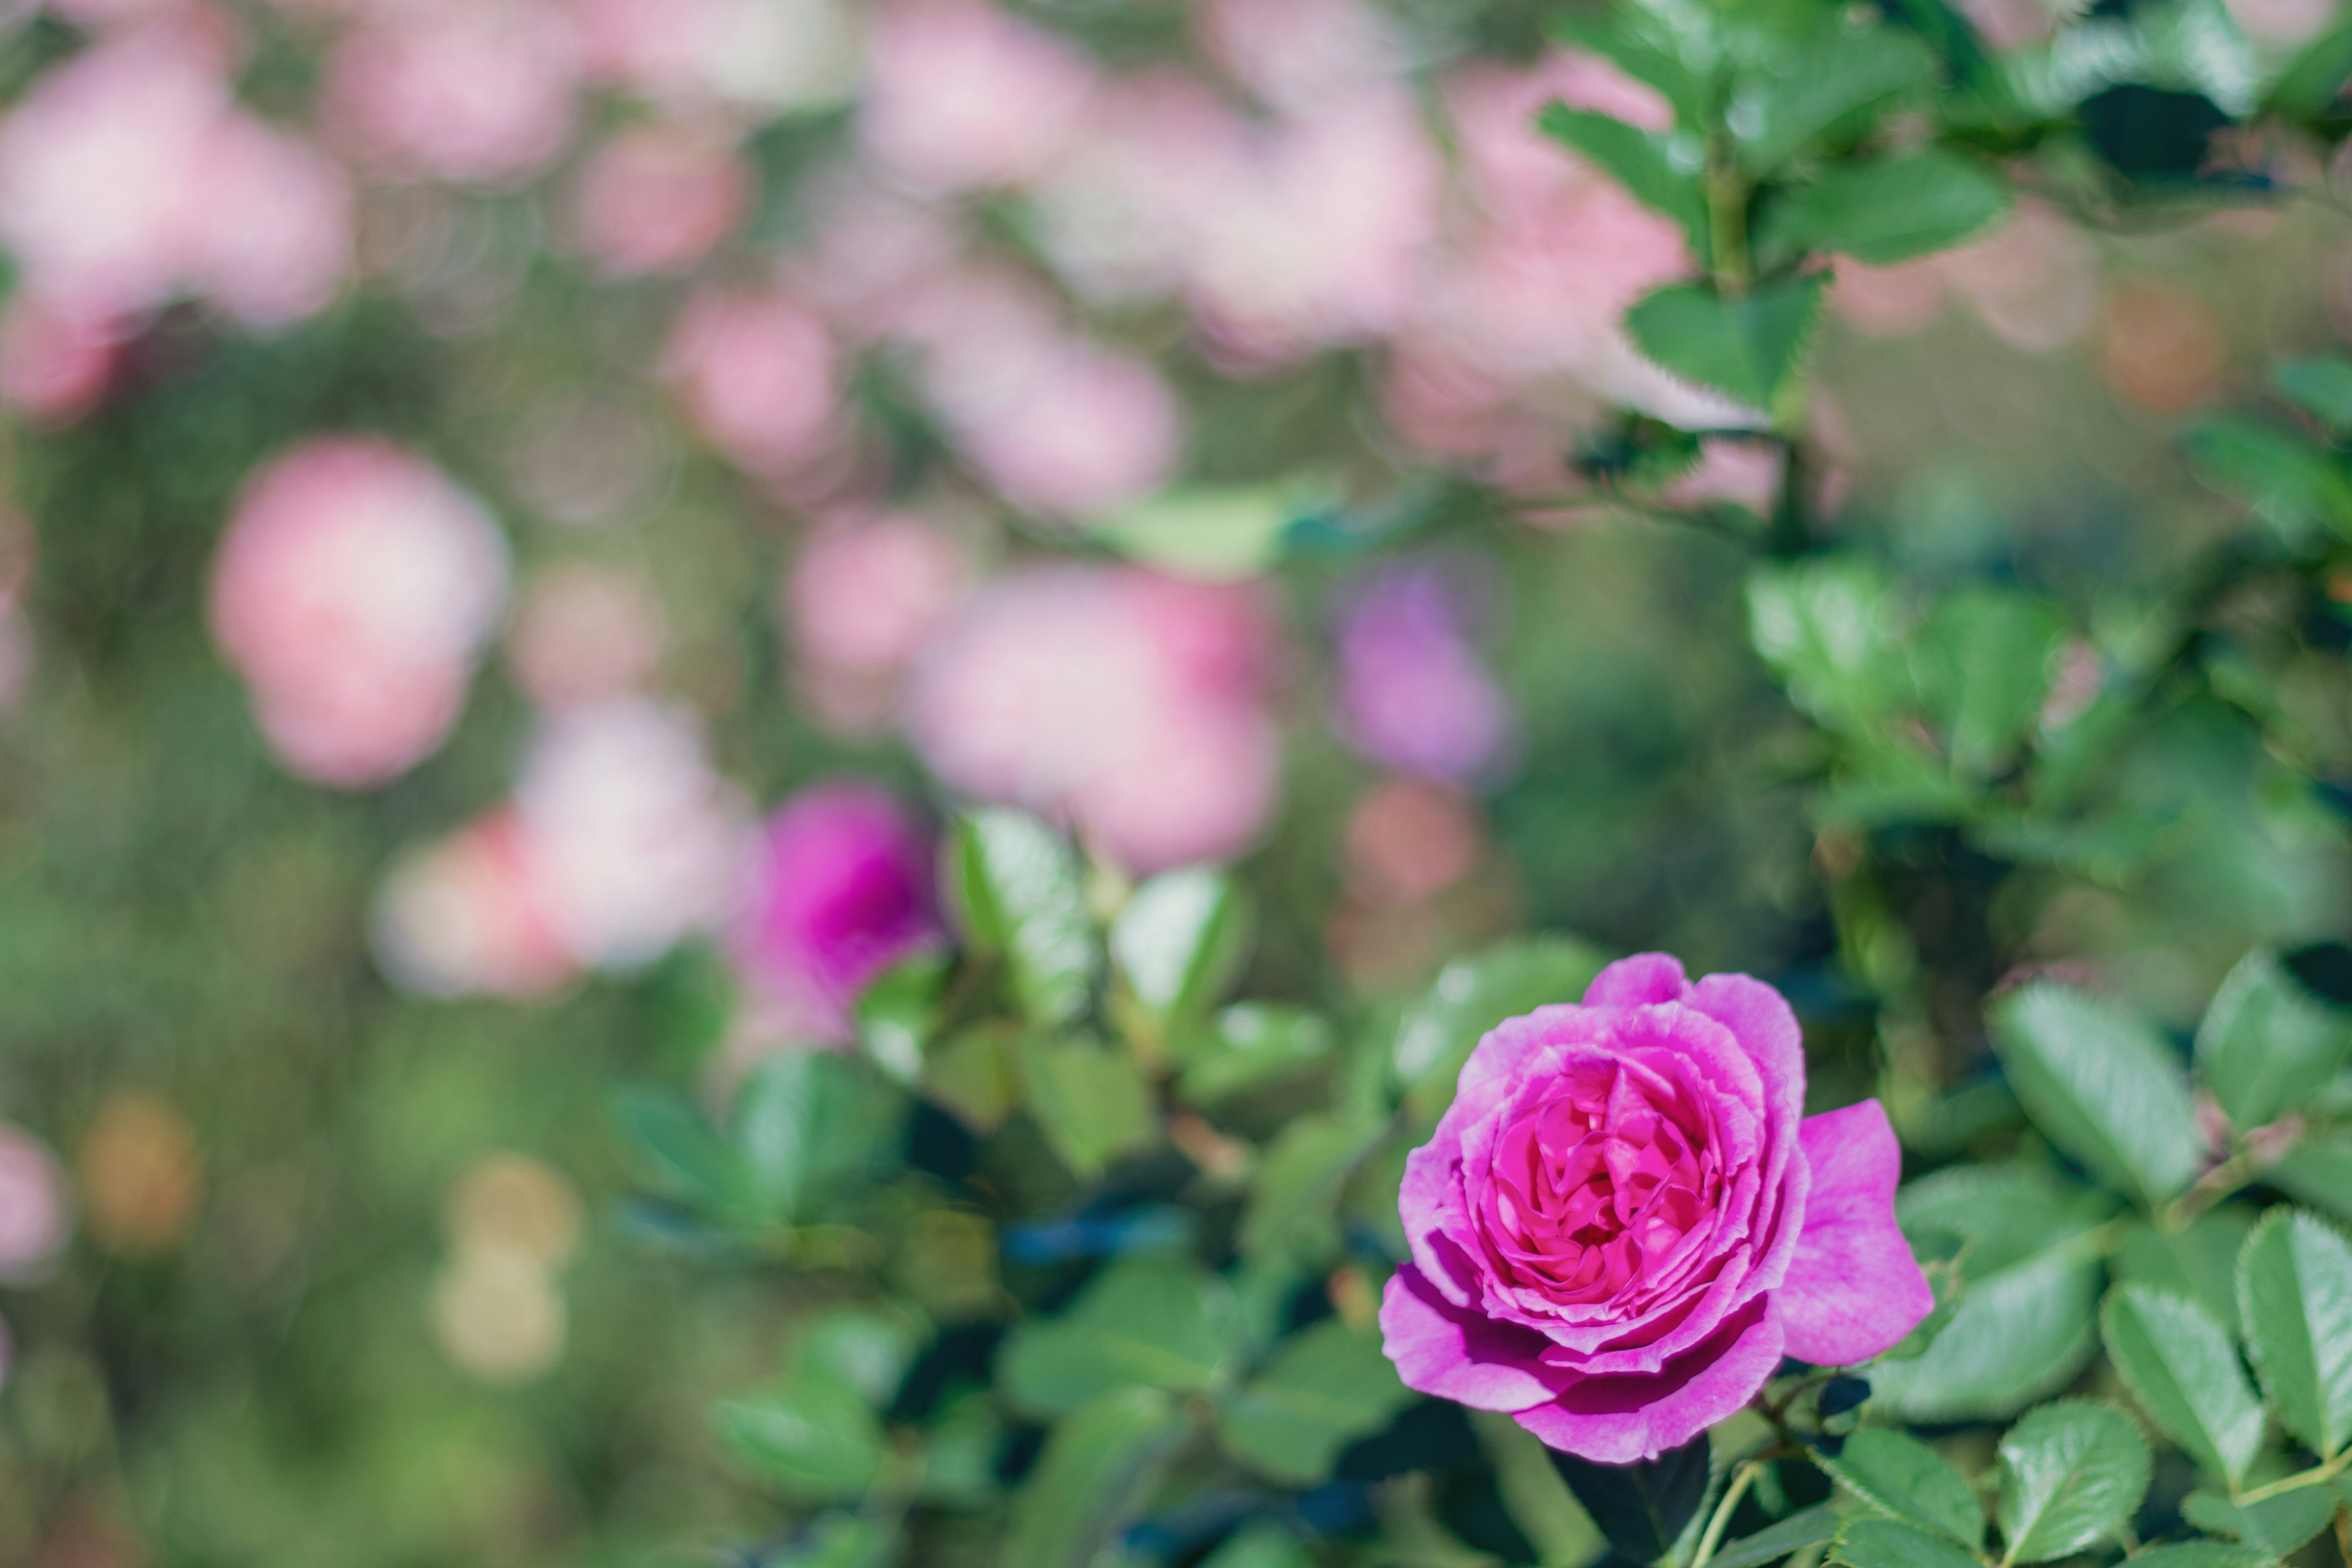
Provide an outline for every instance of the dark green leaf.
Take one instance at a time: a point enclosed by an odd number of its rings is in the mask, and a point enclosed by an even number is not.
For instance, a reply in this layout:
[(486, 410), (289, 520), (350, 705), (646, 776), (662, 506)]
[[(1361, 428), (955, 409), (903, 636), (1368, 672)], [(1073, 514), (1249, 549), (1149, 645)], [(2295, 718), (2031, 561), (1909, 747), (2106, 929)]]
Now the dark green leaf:
[(1265, 1152), (1241, 1222), (1239, 1243), (1244, 1257), (1255, 1260), (1287, 1259), (1303, 1267), (1318, 1267), (1337, 1252), (1339, 1238), (1336, 1207), (1348, 1178), (1382, 1129), (1379, 1123), (1346, 1115), (1319, 1114), (1298, 1117), (1285, 1128)]
[(1003, 952), (1016, 998), (1032, 1020), (1049, 1025), (1067, 1023), (1084, 1012), (1100, 967), (1101, 956), (1087, 912), (1076, 858), (1065, 837), (1034, 817), (1006, 810), (984, 810), (968, 816), (957, 826), (950, 860), (952, 890), (972, 945), (985, 951)]
[(2293, 538), (2315, 523), (2341, 531), (2352, 524), (2352, 486), (2330, 457), (2302, 435), (2240, 416), (2223, 414), (2210, 416), (2188, 436), (2183, 445), (2193, 468), (2208, 485), (2243, 500)]
[(2238, 1504), (2221, 1493), (2202, 1490), (2190, 1493), (2181, 1503), (2181, 1513), (2190, 1523), (2210, 1531), (2232, 1536), (2273, 1559), (2284, 1559), (2314, 1539), (2330, 1521), (2338, 1501), (2326, 1487), (2312, 1486), (2280, 1493), (2252, 1504)]
[(1150, 1143), (1155, 1126), (1150, 1090), (1129, 1057), (1094, 1042), (1029, 1040), (1018, 1052), (1025, 1102), (1057, 1154), (1073, 1173), (1086, 1178), (1097, 1174), (1111, 1159)]
[(1538, 119), (1541, 130), (1617, 180), (1638, 201), (1683, 226), (1696, 254), (1707, 255), (1707, 211), (1702, 183), (1704, 156), (1694, 140), (1654, 135), (1609, 115), (1576, 110), (1556, 102), (1546, 106)]
[(1003, 1568), (1087, 1568), (1133, 1517), (1159, 1470), (1191, 1428), (1171, 1395), (1154, 1389), (1128, 1388), (1108, 1394), (1056, 1423), (1035, 1468), (1014, 1498), (1010, 1528), (998, 1559)]
[(2151, 1463), (2147, 1445), (2130, 1417), (2110, 1404), (2078, 1399), (2058, 1401), (2029, 1412), (2001, 1438), (1999, 1517), (2005, 1542), (2004, 1563), (2041, 1563), (2069, 1555), (2115, 1533), (2135, 1514), (2149, 1483)]
[(1678, 121), (1691, 124), (1706, 104), (1706, 83), (1691, 57), (1712, 47), (1712, 41), (1694, 37), (1694, 17), (1667, 18), (1651, 7), (1636, 4), (1616, 5), (1602, 18), (1579, 13), (1557, 12), (1548, 18), (1548, 31), (1563, 45), (1603, 56), (1636, 79), (1654, 88), (1675, 109)]
[(1602, 954), (1586, 944), (1564, 938), (1538, 937), (1518, 940), (1450, 962), (1440, 973), (1429, 991), (1402, 1015), (1391, 1058), (1398, 1082), (1414, 1093), (1414, 1107), (1433, 1121), (1452, 1098), (1460, 1069), (1481, 1037), (1501, 1021), (1549, 1004), (1576, 1003), (1607, 962)]
[(1829, 1561), (1853, 1568), (1980, 1568), (1978, 1558), (1946, 1539), (1927, 1533), (1894, 1520), (1857, 1516), (1845, 1524), (1830, 1551)]
[(1655, 1562), (1673, 1546), (1703, 1502), (1710, 1481), (1710, 1455), (1705, 1436), (1657, 1458), (1630, 1465), (1602, 1465), (1563, 1452), (1551, 1453), (1555, 1468), (1618, 1553), (1638, 1563)]
[(1927, 88), (1933, 80), (1936, 64), (1926, 47), (1915, 37), (1888, 26), (1859, 32), (1849, 29), (1841, 18), (1791, 50), (1776, 67), (1744, 73), (1728, 116), (1739, 138), (1739, 165), (1752, 177), (1765, 176), (1822, 133), (1895, 98)]
[(1245, 1527), (1199, 1564), (1201, 1568), (1316, 1568), (1315, 1559), (1291, 1531), (1269, 1522)]
[(1893, 594), (1884, 574), (1864, 560), (1845, 556), (1757, 568), (1750, 574), (1747, 593), (1750, 641), (1760, 658), (1786, 683), (1792, 702), (1816, 720), (1834, 729), (1848, 730), (1868, 725), (1905, 706), (1912, 694), (1898, 638), (1897, 614)]
[(2181, 184), (2195, 181), (2210, 159), (2212, 136), (2230, 126), (2230, 116), (2201, 93), (2130, 81), (2108, 88), (2084, 100), (2076, 110), (2087, 140), (2116, 171), (2130, 179), (2155, 184)]
[(1919, 632), (1915, 664), (1920, 693), (1945, 734), (1954, 767), (1983, 777), (1998, 773), (2042, 710), (2064, 630), (2048, 605), (2019, 594), (1979, 588), (1953, 594), (1939, 603)]
[(2273, 371), (2273, 381), (2280, 391), (2339, 437), (2352, 433), (2352, 359), (2340, 354), (2328, 354), (2281, 363)]
[(732, 1117), (734, 1141), (749, 1186), (765, 1217), (790, 1223), (808, 1218), (878, 1157), (893, 1126), (892, 1107), (884, 1090), (847, 1059), (824, 1051), (795, 1051), (774, 1057), (755, 1070), (738, 1091)]
[(1231, 1309), (1225, 1286), (1196, 1268), (1173, 1263), (1139, 1260), (1118, 1263), (1092, 1282), (1072, 1308), (1057, 1319), (1025, 1322), (1012, 1334), (999, 1363), (1003, 1388), (1016, 1404), (1039, 1414), (1063, 1414), (1116, 1388), (1137, 1385), (1182, 1392), (1201, 1392), (1212, 1386), (1231, 1344)]
[(2251, 1131), (2306, 1102), (2352, 1058), (2352, 1018), (2313, 995), (2268, 949), (2260, 949), (2242, 960), (2219, 988), (2197, 1033), (2196, 1059), (2202, 1079), (2239, 1131)]
[(1859, 1499), (1885, 1515), (1975, 1548), (1981, 1544), (1984, 1529), (1983, 1510), (1967, 1479), (1937, 1452), (1905, 1434), (1880, 1427), (1864, 1427), (1851, 1434), (1835, 1458), (1823, 1454), (1818, 1462)]
[(1400, 1383), (1377, 1335), (1360, 1332), (1335, 1319), (1328, 1319), (1280, 1343), (1264, 1370), (1223, 1403), (1217, 1416), (1219, 1436), (1229, 1451), (1268, 1475), (1297, 1486), (1324, 1480), (1342, 1447), (1383, 1426), (1414, 1396)]
[(2008, 183), (1992, 168), (1963, 153), (1934, 148), (1867, 162), (1835, 164), (1816, 182), (1786, 194), (1768, 210), (1758, 241), (1770, 254), (1792, 258), (1807, 254), (1836, 254), (1873, 266), (1890, 265), (1954, 247), (1997, 225), (2011, 210)]
[(2101, 1318), (2108, 1354), (2151, 1420), (2201, 1464), (2236, 1484), (2261, 1448), (2264, 1418), (2225, 1327), (2193, 1299), (2127, 1282), (2110, 1294)]
[(1725, 1545), (1709, 1561), (1709, 1568), (1760, 1568), (1798, 1549), (1832, 1541), (1840, 1525), (1834, 1507), (1826, 1503), (1805, 1509), (1758, 1532)]
[(653, 1186), (665, 1195), (711, 1214), (739, 1209), (745, 1196), (745, 1177), (733, 1152), (698, 1107), (679, 1096), (631, 1089), (618, 1097), (618, 1113), (623, 1132), (636, 1152)]
[(2326, 1459), (2334, 1459), (2352, 1440), (2352, 1244), (2327, 1224), (2306, 1213), (2281, 1208), (2273, 1210), (2247, 1241), (2238, 1267), (2238, 1296), (2248, 1347), (2272, 1408), (2284, 1428)]
[(2013, 1089), (2038, 1128), (2054, 1142), (2101, 1175), (2153, 1207), (2185, 1191), (2202, 1167), (2205, 1147), (2181, 1064), (2148, 1026), (2114, 1004), (2063, 985), (2036, 982), (2010, 994), (1992, 1008), (1993, 1038)]
[(2223, 1542), (2196, 1540), (2152, 1547), (2135, 1553), (2124, 1560), (2128, 1568), (2270, 1568), (2274, 1560), (2260, 1550)]
[(2292, 120), (2310, 120), (2326, 113), (2352, 78), (2352, 17), (2337, 22), (2307, 45), (2281, 74), (2267, 94), (2265, 107), (2272, 112)]
[(2267, 1180), (2305, 1202), (2327, 1209), (2341, 1217), (2352, 1220), (2352, 1128), (2343, 1128), (2308, 1135), (2290, 1148), (2266, 1173)]
[(2239, 1256), (2256, 1218), (2251, 1209), (2227, 1205), (2203, 1214), (2186, 1229), (2169, 1230), (2138, 1219), (2128, 1221), (2114, 1265), (2117, 1279), (2148, 1284), (2194, 1298), (2235, 1333), (2239, 1331), (2237, 1274)]
[(1625, 321), (1641, 352), (1667, 371), (1696, 385), (1723, 393), (1748, 407), (1767, 408), (1811, 346), (1826, 276), (1811, 272), (1759, 286), (1738, 297), (1727, 297), (1701, 283), (1674, 284), (1652, 293), (1632, 307)]

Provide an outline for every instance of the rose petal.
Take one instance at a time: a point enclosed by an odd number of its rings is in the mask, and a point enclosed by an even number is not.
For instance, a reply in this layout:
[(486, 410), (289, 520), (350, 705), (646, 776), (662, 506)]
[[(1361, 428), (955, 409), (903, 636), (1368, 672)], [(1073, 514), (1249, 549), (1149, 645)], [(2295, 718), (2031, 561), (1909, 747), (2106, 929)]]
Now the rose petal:
[(1685, 1001), (1691, 991), (1680, 961), (1664, 953), (1646, 953), (1620, 960), (1605, 967), (1591, 984), (1583, 999), (1586, 1007), (1631, 1006)]
[(1380, 1316), (1385, 1352), (1408, 1387), (1478, 1408), (1509, 1410), (1550, 1398), (1559, 1386), (1559, 1376), (1541, 1367), (1535, 1359), (1546, 1342), (1535, 1332), (1489, 1319), (1476, 1310), (1455, 1307), (1412, 1264), (1405, 1264), (1392, 1276), (1384, 1292)]
[(1773, 1295), (1786, 1325), (1787, 1352), (1816, 1365), (1848, 1365), (1867, 1360), (1902, 1340), (1934, 1307), (1933, 1294), (1894, 1217), (1893, 1199), (1900, 1176), (1900, 1149), (1880, 1103), (1872, 1100), (1804, 1120), (1800, 1137), (1812, 1176), (1804, 1226), (1785, 1280)]
[(1571, 1382), (1555, 1399), (1515, 1412), (1515, 1420), (1548, 1445), (1602, 1464), (1631, 1464), (1684, 1444), (1746, 1405), (1778, 1366), (1782, 1355), (1782, 1331), (1769, 1298), (1761, 1298), (1711, 1339), (1655, 1374), (1591, 1377)]
[(1799, 1223), (1806, 1213), (1803, 1173), (1783, 1176), (1795, 1154), (1807, 1081), (1801, 1027), (1786, 1001), (1773, 987), (1743, 973), (1706, 975), (1694, 989), (1690, 1005), (1724, 1025), (1756, 1063), (1767, 1100), (1763, 1200), (1756, 1232), (1759, 1256), (1752, 1279), (1757, 1289), (1780, 1286), (1791, 1264)]

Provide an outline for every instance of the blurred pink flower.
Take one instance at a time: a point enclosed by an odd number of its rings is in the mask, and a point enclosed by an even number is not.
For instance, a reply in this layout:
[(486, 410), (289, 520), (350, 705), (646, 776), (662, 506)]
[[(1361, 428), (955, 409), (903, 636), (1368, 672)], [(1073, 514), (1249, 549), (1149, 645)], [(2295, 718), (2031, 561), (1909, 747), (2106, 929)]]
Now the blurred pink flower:
[(1270, 106), (1305, 117), (1364, 88), (1394, 83), (1402, 78), (1411, 61), (1392, 23), (1379, 11), (1356, 0), (1206, 0), (1193, 10), (1194, 23), (1211, 54)]
[(854, 90), (857, 43), (846, 0), (572, 0), (568, 6), (592, 74), (663, 105), (688, 109), (735, 106), (771, 110), (835, 101)]
[(2046, 203), (2021, 201), (2006, 222), (1990, 235), (1935, 259), (1955, 291), (1969, 301), (1993, 333), (2012, 346), (2029, 353), (2049, 353), (2083, 336), (2095, 321), (2101, 298), (2101, 267), (2097, 247), (2089, 237)]
[(1005, 500), (1027, 510), (1066, 518), (1097, 515), (1146, 497), (1167, 480), (1180, 455), (1181, 411), (1175, 395), (1150, 363), (1069, 339), (1030, 363), (1027, 374), (1004, 385), (1001, 397), (958, 420), (959, 446)]
[(703, 291), (688, 301), (664, 350), (661, 368), (699, 430), (739, 465), (763, 477), (782, 478), (821, 455), (836, 436), (838, 363), (834, 342), (818, 317), (784, 294)]
[(0, 400), (37, 422), (68, 424), (94, 407), (105, 390), (120, 342), (120, 326), (111, 317), (91, 317), (53, 306), (28, 289), (16, 291), (0, 309)]
[(482, 506), (422, 458), (372, 437), (327, 437), (307, 440), (249, 479), (215, 561), (209, 607), (213, 632), (228, 661), (247, 679), (265, 736), (292, 772), (345, 788), (377, 784), (404, 771), (439, 744), (457, 717), (474, 660), (493, 628), (506, 589), (504, 540)]
[(575, 563), (555, 566), (538, 574), (528, 586), (508, 639), (509, 658), (518, 686), (540, 706), (555, 707), (621, 697), (642, 688), (652, 678), (662, 653), (663, 627), (661, 610), (646, 585), (633, 574), (614, 568)]
[(57, 1258), (71, 1231), (65, 1175), (53, 1153), (41, 1141), (16, 1127), (0, 1122), (0, 1281), (21, 1282), (39, 1276)]
[(736, 890), (743, 838), (743, 807), (735, 792), (711, 767), (696, 719), (685, 710), (639, 698), (552, 710), (541, 721), (515, 793), (518, 820), (535, 885), (562, 945), (582, 965), (626, 970), (648, 962), (690, 934), (711, 928), (723, 917)]
[(1937, 257), (1927, 257), (1888, 267), (1869, 267), (1842, 256), (1835, 259), (1832, 286), (1828, 294), (1829, 304), (1841, 318), (1861, 331), (1880, 336), (1906, 336), (1927, 329), (1941, 315), (1946, 302), (1946, 279)]
[(808, 540), (782, 586), (779, 607), (792, 645), (799, 686), (824, 722), (842, 732), (862, 736), (886, 728), (896, 710), (900, 678), (950, 608), (970, 571), (964, 550), (948, 532), (911, 515), (889, 514), (827, 528)]
[(1450, 781), (1472, 780), (1493, 766), (1511, 737), (1516, 723), (1508, 700), (1468, 638), (1464, 592), (1434, 563), (1401, 563), (1380, 569), (1358, 584), (1342, 611), (1338, 637), (1339, 677), (1337, 724), (1342, 738), (1360, 753), (1399, 771)]
[(278, 327), (313, 314), (331, 301), (352, 262), (353, 203), (349, 181), (341, 166), (309, 143), (280, 133), (247, 116), (228, 116), (218, 123), (205, 142), (193, 174), (205, 196), (201, 216), (194, 225), (184, 265), (187, 280), (249, 326)]
[(1663, 496), (1671, 506), (1692, 507), (1725, 501), (1769, 518), (1780, 496), (1786, 464), (1784, 449), (1772, 442), (1711, 437), (1701, 443), (1699, 462), (1666, 487)]
[(581, 245), (605, 274), (621, 278), (684, 270), (697, 263), (735, 228), (753, 190), (751, 174), (729, 140), (709, 130), (679, 124), (646, 124), (623, 129), (599, 146), (583, 168), (573, 193), (572, 223)]
[(893, 0), (876, 16), (869, 42), (860, 130), (866, 146), (886, 169), (919, 190), (944, 192), (1016, 184), (1042, 171), (1072, 136), (1095, 85), (1095, 71), (1087, 58), (1056, 37), (982, 0)]
[(808, 1044), (839, 1045), (852, 1037), (850, 1008), (860, 990), (879, 972), (941, 936), (933, 888), (933, 849), (930, 836), (893, 795), (867, 785), (835, 783), (809, 787), (793, 797), (768, 820), (759, 844), (750, 891), (735, 921), (730, 944), (739, 969), (781, 1034)]
[(1265, 702), (1275, 644), (1265, 606), (1252, 588), (1182, 583), (1138, 570), (1046, 565), (997, 578), (976, 592), (920, 662), (909, 694), (908, 731), (929, 766), (951, 788), (979, 798), (1018, 805), (1074, 821), (1099, 852), (1138, 872), (1234, 856), (1248, 847), (1274, 805), (1279, 768), (1279, 738)]
[(387, 976), (404, 988), (432, 996), (488, 995), (520, 999), (545, 994), (574, 977), (578, 967), (560, 939), (518, 817), (509, 807), (484, 815), (441, 841), (398, 862), (377, 896), (372, 922), (373, 948)]
[(321, 89), (322, 117), (357, 153), (392, 172), (462, 183), (500, 184), (525, 179), (556, 157), (573, 130), (580, 65), (576, 41), (562, 14), (542, 0), (418, 0), (413, 4), (373, 7), (330, 53)]

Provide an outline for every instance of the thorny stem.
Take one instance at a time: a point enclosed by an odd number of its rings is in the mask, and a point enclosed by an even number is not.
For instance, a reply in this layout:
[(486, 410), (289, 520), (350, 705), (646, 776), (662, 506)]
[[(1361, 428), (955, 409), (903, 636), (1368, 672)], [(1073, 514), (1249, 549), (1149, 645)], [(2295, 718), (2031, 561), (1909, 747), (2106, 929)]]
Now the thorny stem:
[(1745, 1461), (1736, 1469), (1696, 1547), (1690, 1568), (1706, 1568), (1719, 1545), (1736, 1507), (1767, 1461), (1760, 1457)]

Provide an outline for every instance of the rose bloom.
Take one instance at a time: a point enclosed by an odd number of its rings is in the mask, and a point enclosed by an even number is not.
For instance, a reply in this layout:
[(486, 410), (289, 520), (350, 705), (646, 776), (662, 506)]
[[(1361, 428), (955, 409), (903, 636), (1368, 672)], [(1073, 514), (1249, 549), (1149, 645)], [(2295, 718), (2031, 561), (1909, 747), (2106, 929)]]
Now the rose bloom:
[(432, 996), (484, 995), (522, 1000), (545, 994), (571, 980), (578, 971), (573, 956), (560, 940), (527, 837), (510, 807), (487, 813), (436, 844), (402, 857), (377, 896), (371, 923), (372, 945), (383, 973), (404, 989)]
[(816, 316), (781, 292), (730, 293), (706, 291), (689, 300), (663, 351), (662, 369), (697, 427), (734, 461), (754, 473), (772, 478), (785, 477), (824, 453), (836, 435), (838, 358), (832, 338)]
[(739, 970), (789, 1037), (816, 1044), (845, 1044), (852, 1036), (850, 1007), (864, 986), (887, 966), (937, 940), (942, 934), (933, 889), (933, 852), (929, 836), (905, 807), (886, 792), (858, 784), (826, 784), (800, 792), (770, 819), (761, 838), (751, 890), (734, 923), (731, 945)]
[(677, 124), (653, 124), (626, 128), (607, 140), (587, 161), (574, 192), (572, 222), (579, 243), (603, 271), (614, 278), (683, 271), (697, 263), (733, 230), (751, 196), (752, 174), (728, 139), (705, 129)]
[(438, 745), (457, 720), (474, 660), (493, 630), (507, 588), (504, 539), (481, 504), (424, 459), (373, 437), (330, 437), (307, 440), (256, 474), (241, 496), (215, 566), (208, 613), (224, 656), (249, 681), (263, 733), (291, 771), (319, 782), (350, 788), (378, 783), (404, 771)]
[(1339, 638), (1340, 678), (1338, 721), (1342, 738), (1360, 753), (1402, 772), (1456, 781), (1475, 777), (1497, 758), (1515, 729), (1511, 704), (1465, 634), (1459, 594), (1439, 568), (1427, 564), (1399, 564), (1381, 570), (1361, 585), (1342, 617)]
[(394, 172), (458, 182), (500, 184), (526, 179), (559, 153), (574, 126), (580, 64), (576, 41), (563, 16), (539, 0), (444, 0), (377, 9), (337, 44), (328, 59), (321, 90), (323, 116), (346, 143), (373, 163)]
[(24, 1281), (41, 1275), (62, 1249), (70, 1229), (64, 1173), (48, 1148), (31, 1134), (0, 1122), (0, 1281)]
[(1090, 61), (1058, 37), (982, 0), (897, 0), (876, 16), (869, 44), (860, 133), (877, 162), (912, 186), (930, 193), (1018, 184), (1042, 170), (1074, 134), (1096, 82)]
[(1746, 1405), (1787, 1356), (1830, 1367), (1864, 1362), (1898, 1342), (1932, 1310), (1934, 1296), (1893, 1218), (1901, 1153), (1876, 1100), (1801, 1120), (1806, 1072), (1799, 1025), (1779, 993), (1747, 975), (1716, 974), (1691, 984), (1675, 959), (1650, 953), (1610, 965), (1577, 1005), (1545, 1006), (1489, 1031), (1463, 1068), (1454, 1102), (1406, 1166), (1400, 1209), (1412, 1255), (1388, 1284), (1380, 1315), (1388, 1353), (1410, 1387), (1480, 1408), (1506, 1411), (1546, 1444), (1603, 1464), (1633, 1463), (1689, 1441)]

